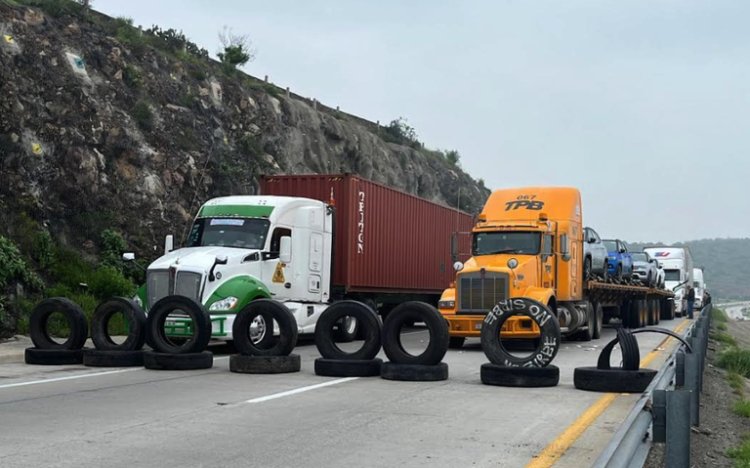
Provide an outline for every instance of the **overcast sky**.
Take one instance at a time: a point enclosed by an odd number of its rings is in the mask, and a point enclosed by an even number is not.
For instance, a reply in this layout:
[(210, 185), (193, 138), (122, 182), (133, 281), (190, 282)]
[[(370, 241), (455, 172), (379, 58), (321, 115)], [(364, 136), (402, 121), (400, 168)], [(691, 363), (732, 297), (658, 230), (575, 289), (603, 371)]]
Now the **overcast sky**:
[(710, 237), (750, 237), (750, 2), (744, 0), (540, 1), (332, 0), (328, 1), (184, 0), (94, 0), (94, 7), (108, 15), (132, 17), (136, 25), (180, 28), (191, 39), (214, 54), (220, 45), (216, 34), (225, 24), (237, 33), (248, 34), (257, 49), (257, 57), (245, 70), (295, 92), (382, 124), (402, 115), (428, 147), (459, 150), (463, 168), (491, 188), (537, 185), (572, 185), (582, 190), (584, 221), (605, 236), (634, 241), (676, 241)]

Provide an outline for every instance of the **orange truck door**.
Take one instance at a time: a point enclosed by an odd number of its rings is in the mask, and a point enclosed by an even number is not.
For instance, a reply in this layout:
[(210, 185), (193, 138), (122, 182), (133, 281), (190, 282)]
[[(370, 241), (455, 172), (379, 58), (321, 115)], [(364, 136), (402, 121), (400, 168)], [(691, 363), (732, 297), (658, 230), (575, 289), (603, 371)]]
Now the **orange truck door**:
[(555, 288), (556, 286), (555, 276), (556, 268), (556, 257), (554, 254), (553, 236), (549, 234), (543, 234), (541, 257), (542, 258), (541, 267), (542, 271), (540, 277), (542, 280), (542, 287), (549, 288)]

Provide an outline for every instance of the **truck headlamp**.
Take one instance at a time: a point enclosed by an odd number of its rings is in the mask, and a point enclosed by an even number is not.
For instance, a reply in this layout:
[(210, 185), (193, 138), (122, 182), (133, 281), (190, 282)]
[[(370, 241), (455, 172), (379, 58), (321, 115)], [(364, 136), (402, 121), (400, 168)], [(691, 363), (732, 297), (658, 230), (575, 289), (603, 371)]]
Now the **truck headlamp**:
[(438, 308), (443, 309), (451, 309), (455, 308), (455, 300), (442, 300), (438, 302)]
[(234, 308), (238, 301), (238, 298), (230, 296), (224, 299), (215, 302), (209, 307), (209, 311), (230, 310)]

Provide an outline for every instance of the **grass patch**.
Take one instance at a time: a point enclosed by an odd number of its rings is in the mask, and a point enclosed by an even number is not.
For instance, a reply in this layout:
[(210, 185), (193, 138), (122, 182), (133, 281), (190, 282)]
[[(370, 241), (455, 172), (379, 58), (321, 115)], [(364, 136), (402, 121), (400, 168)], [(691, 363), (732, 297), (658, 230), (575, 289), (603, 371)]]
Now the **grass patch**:
[(735, 414), (748, 418), (750, 418), (750, 401), (742, 399), (737, 401), (734, 406), (733, 410)]
[(710, 337), (714, 340), (725, 345), (732, 346), (736, 346), (737, 344), (735, 339), (730, 335), (720, 331), (710, 333)]
[(727, 330), (727, 326), (726, 323), (719, 323), (716, 328), (720, 331), (725, 331)]
[(729, 372), (727, 375), (727, 380), (730, 386), (738, 395), (742, 396), (744, 395), (745, 381), (744, 377), (735, 372)]
[(721, 309), (714, 307), (711, 311), (711, 320), (718, 324), (721, 323), (726, 323), (728, 322), (728, 318), (725, 312)]
[(727, 455), (735, 461), (734, 465), (737, 467), (750, 467), (750, 437), (745, 436), (743, 443), (739, 446), (728, 450)]
[(136, 103), (131, 112), (132, 116), (140, 128), (143, 130), (149, 131), (153, 129), (154, 125), (154, 116), (149, 104), (141, 100)]
[(750, 377), (750, 350), (743, 350), (736, 348), (731, 348), (721, 353), (717, 361), (718, 366), (732, 372), (734, 372), (744, 377)]

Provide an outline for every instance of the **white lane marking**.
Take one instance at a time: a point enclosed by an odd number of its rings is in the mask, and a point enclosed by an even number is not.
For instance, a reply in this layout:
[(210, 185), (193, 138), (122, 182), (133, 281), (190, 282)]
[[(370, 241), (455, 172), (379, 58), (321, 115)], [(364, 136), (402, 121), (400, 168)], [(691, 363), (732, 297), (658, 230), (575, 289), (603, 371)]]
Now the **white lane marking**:
[(322, 383), (294, 389), (248, 400), (242, 403), (259, 403), (305, 392), (320, 388), (326, 387), (359, 379), (359, 377), (348, 377)]
[[(8, 384), (0, 385), (0, 389), (17, 387), (48, 383), (71, 380), (114, 374), (137, 371), (146, 369), (142, 367), (136, 368), (121, 369), (96, 373), (80, 374), (56, 378), (46, 379)], [(226, 359), (230, 356), (221, 356), (219, 357), (215, 357), (214, 360)]]

